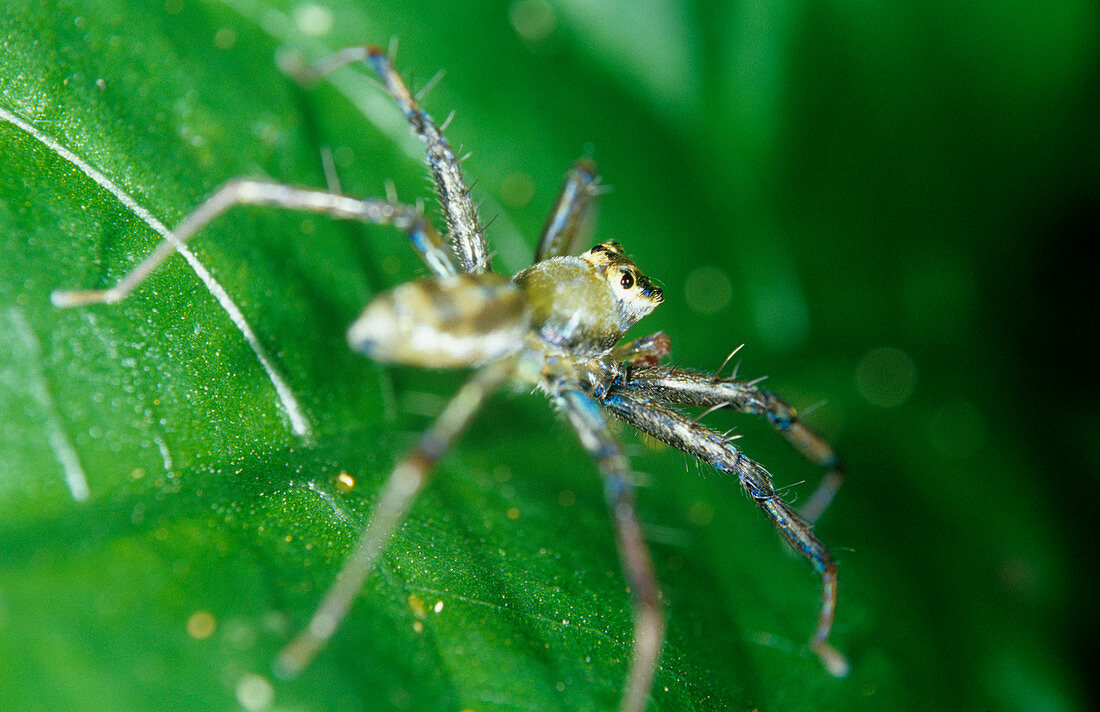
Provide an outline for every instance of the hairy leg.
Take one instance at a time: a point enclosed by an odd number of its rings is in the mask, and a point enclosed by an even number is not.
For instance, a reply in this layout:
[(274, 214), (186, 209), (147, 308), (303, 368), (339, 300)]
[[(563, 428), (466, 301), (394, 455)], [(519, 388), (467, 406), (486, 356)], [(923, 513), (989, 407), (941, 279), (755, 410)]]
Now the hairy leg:
[(550, 257), (574, 254), (580, 252), (592, 233), (597, 205), (596, 198), (600, 194), (599, 179), (595, 163), (587, 159), (581, 159), (575, 163), (567, 175), (559, 193), (553, 209), (544, 227), (534, 262), (539, 262)]
[(616, 529), (618, 545), (623, 567), (634, 598), (634, 645), (633, 656), (620, 704), (620, 712), (642, 712), (646, 707), (664, 637), (664, 620), (656, 577), (634, 506), (633, 487), (629, 464), (613, 434), (609, 431), (606, 420), (596, 401), (578, 391), (567, 390), (554, 397), (554, 401), (577, 432), (583, 446), (597, 461), (604, 483), (605, 495)]
[(728, 379), (716, 379), (714, 375), (676, 368), (646, 365), (631, 368), (621, 386), (624, 391), (665, 404), (709, 408), (726, 408), (744, 413), (765, 415), (771, 424), (808, 460), (824, 470), (825, 474), (815, 491), (799, 511), (801, 518), (812, 524), (826, 509), (844, 480), (845, 474), (842, 462), (825, 440), (801, 421), (794, 408), (777, 396), (757, 387), (755, 383)]
[(359, 540), (306, 628), (281, 651), (274, 664), (276, 674), (283, 679), (292, 677), (304, 669), (329, 640), (346, 616), (354, 600), (384, 549), (405, 517), (413, 502), (430, 477), (434, 465), (472, 420), (486, 399), (510, 375), (510, 364), (499, 362), (482, 370), (462, 388), (448, 404), (431, 428), (422, 435), (417, 445), (399, 462), (383, 487)]
[(837, 593), (837, 576), (835, 564), (828, 550), (814, 535), (810, 527), (797, 516), (775, 491), (769, 474), (763, 467), (746, 457), (724, 437), (675, 410), (628, 391), (614, 391), (602, 400), (602, 405), (618, 418), (644, 432), (674, 447), (737, 477), (743, 489), (766, 514), (794, 549), (811, 563), (822, 579), (822, 599), (817, 628), (809, 644), (832, 675), (845, 676), (849, 670), (847, 660), (828, 643), (834, 617)]
[(285, 209), (325, 214), (336, 218), (351, 219), (377, 224), (390, 224), (407, 233), (412, 243), (432, 271), (441, 276), (456, 274), (455, 268), (435, 229), (415, 210), (405, 205), (370, 199), (357, 199), (329, 192), (252, 179), (236, 179), (225, 184), (185, 218), (159, 246), (114, 286), (104, 290), (56, 291), (50, 296), (55, 306), (70, 307), (93, 303), (114, 303), (123, 299), (180, 246), (212, 221), (234, 206), (243, 205), (265, 205)]
[(307, 66), (301, 66), (292, 58), (284, 58), (284, 69), (301, 81), (312, 82), (352, 62), (366, 61), (383, 82), (417, 136), (425, 143), (429, 168), (433, 178), (453, 249), (464, 271), (475, 272), (490, 271), (488, 250), (478, 212), (472, 200), (459, 162), (442, 132), (431, 117), (422, 109), (382, 49), (374, 45), (346, 47)]

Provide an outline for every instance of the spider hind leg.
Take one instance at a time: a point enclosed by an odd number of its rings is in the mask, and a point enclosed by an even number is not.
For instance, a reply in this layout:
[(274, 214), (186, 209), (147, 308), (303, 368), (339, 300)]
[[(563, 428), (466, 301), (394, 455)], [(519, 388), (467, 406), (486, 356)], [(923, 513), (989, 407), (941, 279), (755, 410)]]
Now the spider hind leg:
[(321, 214), (340, 219), (350, 219), (372, 224), (389, 224), (405, 232), (427, 266), (438, 275), (454, 275), (455, 268), (434, 227), (416, 209), (397, 203), (374, 199), (360, 199), (325, 191), (248, 178), (239, 178), (226, 183), (197, 207), (141, 262), (112, 287), (103, 290), (55, 291), (51, 296), (54, 306), (72, 307), (96, 303), (116, 303), (127, 296), (182, 245), (214, 220), (235, 206), (259, 205)]

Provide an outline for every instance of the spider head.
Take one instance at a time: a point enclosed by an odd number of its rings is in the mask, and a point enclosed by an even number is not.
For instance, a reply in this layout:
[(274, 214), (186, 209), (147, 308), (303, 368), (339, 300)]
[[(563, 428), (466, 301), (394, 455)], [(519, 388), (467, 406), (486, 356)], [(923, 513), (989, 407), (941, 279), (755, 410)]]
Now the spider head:
[(608, 353), (631, 326), (654, 309), (663, 299), (663, 292), (651, 282), (624, 253), (620, 244), (608, 241), (578, 256), (557, 256), (538, 262), (515, 276), (514, 281), (523, 291), (527, 299), (532, 325), (544, 341), (554, 346), (582, 356), (594, 356)]
[(663, 300), (663, 291), (652, 283), (625, 254), (621, 245), (614, 241), (607, 241), (592, 248), (579, 257), (593, 266), (610, 287), (621, 312), (624, 331), (639, 320), (653, 311)]

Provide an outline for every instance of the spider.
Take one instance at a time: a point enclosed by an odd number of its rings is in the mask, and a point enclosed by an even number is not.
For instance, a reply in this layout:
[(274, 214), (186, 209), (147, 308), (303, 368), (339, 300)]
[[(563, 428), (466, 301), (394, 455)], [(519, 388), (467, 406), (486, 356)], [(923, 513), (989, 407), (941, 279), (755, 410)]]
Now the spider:
[[(822, 578), (822, 595), (816, 630), (808, 643), (830, 673), (845, 676), (849, 663), (829, 643), (837, 595), (837, 569), (827, 549), (812, 532), (812, 523), (828, 505), (844, 477), (841, 463), (828, 444), (798, 418), (792, 407), (756, 383), (661, 364), (672, 346), (663, 332), (620, 344), (626, 330), (661, 304), (664, 295), (613, 240), (580, 252), (592, 231), (599, 181), (594, 163), (583, 158), (570, 169), (542, 233), (533, 264), (510, 278), (493, 273), (482, 224), (458, 161), (438, 125), (423, 110), (380, 47), (349, 47), (298, 71), (299, 78), (316, 79), (348, 63), (363, 61), (375, 71), (424, 145), (447, 229), (451, 249), (419, 210), (391, 199), (360, 199), (333, 192), (246, 178), (229, 181), (192, 211), (158, 247), (111, 289), (55, 292), (51, 299), (59, 308), (121, 301), (185, 241), (227, 210), (238, 205), (262, 205), (392, 226), (404, 232), (432, 274), (377, 296), (347, 330), (350, 347), (377, 361), (433, 368), (472, 368), (475, 372), (387, 478), (361, 536), (306, 628), (280, 652), (273, 666), (280, 677), (291, 677), (306, 667), (338, 629), (360, 589), (440, 459), (495, 390), (511, 380), (535, 385), (567, 420), (599, 468), (633, 605), (633, 651), (620, 699), (620, 712), (640, 712), (646, 708), (664, 637), (664, 620), (657, 581), (635, 508), (631, 467), (609, 425), (609, 415), (733, 476), (798, 554), (807, 559)], [(766, 470), (737, 449), (728, 438), (682, 413), (677, 405), (763, 415), (807, 459), (824, 469), (825, 476), (806, 506), (797, 514), (777, 493)]]

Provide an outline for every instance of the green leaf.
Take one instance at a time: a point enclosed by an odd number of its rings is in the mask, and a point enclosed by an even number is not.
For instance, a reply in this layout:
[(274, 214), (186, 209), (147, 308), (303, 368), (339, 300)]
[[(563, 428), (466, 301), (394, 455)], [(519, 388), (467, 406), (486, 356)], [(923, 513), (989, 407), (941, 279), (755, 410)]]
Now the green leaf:
[[(528, 0), (434, 4), (62, 0), (0, 7), (0, 147), (0, 506), (0, 697), (6, 709), (599, 710), (615, 708), (631, 651), (630, 605), (594, 465), (537, 394), (499, 394), (445, 460), (330, 645), (298, 680), (275, 680), (272, 658), (305, 623), (340, 568), (388, 471), (465, 375), (379, 367), (347, 349), (343, 331), (373, 294), (424, 273), (400, 232), (267, 209), (236, 209), (218, 220), (118, 306), (56, 310), (50, 291), (112, 285), (218, 185), (242, 174), (323, 188), (328, 150), (344, 192), (384, 196), (388, 180), (406, 202), (428, 196), (419, 144), (366, 70), (349, 67), (314, 89), (302, 89), (276, 69), (276, 53), (289, 48), (314, 58), (347, 45), (401, 38), (398, 64), (416, 87), (448, 70), (424, 102), (472, 156), (467, 162), (501, 272), (524, 267), (563, 173), (578, 155), (592, 153), (613, 191), (603, 196), (599, 236), (620, 240), (669, 296), (643, 329), (667, 331), (683, 364), (711, 368), (745, 340), (743, 375), (771, 374), (770, 387), (800, 406), (828, 400), (807, 418), (848, 454), (852, 480), (816, 530), (841, 560), (841, 589), (834, 642), (854, 663), (848, 679), (832, 679), (805, 647), (818, 606), (818, 582), (730, 483), (627, 431), (622, 435), (645, 482), (639, 504), (663, 587), (669, 630), (650, 710), (1084, 709), (1082, 683), (1063, 633), (1079, 600), (1070, 585), (1072, 524), (1034, 483), (1060, 474), (1035, 471), (1024, 424), (1006, 416), (1032, 395), (1001, 356), (1013, 332), (982, 317), (1030, 265), (1008, 261), (1004, 283), (983, 274), (993, 255), (1026, 251), (1025, 219), (1072, 196), (1078, 176), (1066, 167), (1094, 126), (1082, 106), (1096, 40), (1085, 2), (1001, 11), (920, 5), (849, 9)], [(711, 414), (706, 422), (745, 433), (744, 447), (787, 487), (817, 477), (763, 423)]]

